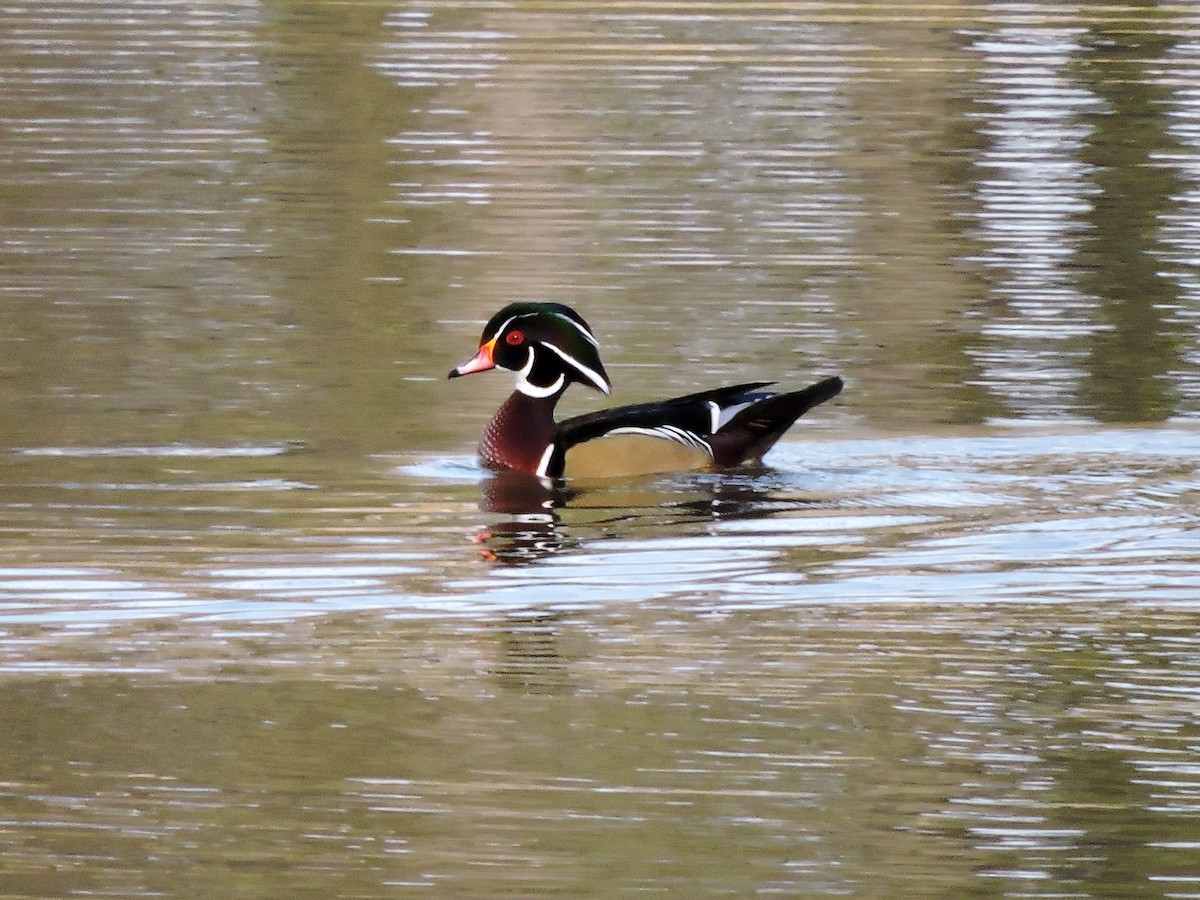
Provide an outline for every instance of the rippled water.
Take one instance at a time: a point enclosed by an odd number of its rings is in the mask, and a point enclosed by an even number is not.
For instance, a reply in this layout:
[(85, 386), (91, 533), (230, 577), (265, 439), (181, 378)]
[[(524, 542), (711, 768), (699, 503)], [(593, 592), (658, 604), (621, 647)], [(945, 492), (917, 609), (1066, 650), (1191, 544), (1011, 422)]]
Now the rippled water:
[[(1200, 475), (1197, 219), (1200, 16), (1192, 4), (536, 3), (52, 2), (0, 10), (0, 735), (0, 895), (9, 896), (767, 895), (1105, 897), (1200, 896)], [(501, 376), (443, 381), (499, 305), (519, 298), (568, 300), (597, 328), (619, 403), (759, 377), (795, 384), (838, 371), (848, 390), (804, 419), (759, 469), (555, 488), (480, 470), (471, 451), (482, 424), (510, 387)], [(568, 396), (565, 410), (594, 409), (595, 397)]]

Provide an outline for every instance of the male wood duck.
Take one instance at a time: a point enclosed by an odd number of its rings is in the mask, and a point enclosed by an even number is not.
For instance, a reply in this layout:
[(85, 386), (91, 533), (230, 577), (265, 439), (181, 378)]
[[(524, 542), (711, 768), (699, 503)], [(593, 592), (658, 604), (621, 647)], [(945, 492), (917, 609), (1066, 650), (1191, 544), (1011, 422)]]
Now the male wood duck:
[(448, 372), (451, 378), (498, 368), (516, 372), (516, 388), (486, 426), (479, 447), (480, 459), (488, 467), (546, 477), (595, 478), (729, 467), (761, 458), (803, 413), (839, 394), (844, 383), (833, 376), (802, 390), (778, 394), (762, 390), (772, 382), (754, 382), (709, 390), (667, 400), (611, 408), (555, 422), (553, 409), (567, 388), (577, 382), (608, 395), (612, 387), (599, 355), (598, 343), (585, 319), (562, 303), (513, 303), (496, 314), (484, 327), (476, 355)]

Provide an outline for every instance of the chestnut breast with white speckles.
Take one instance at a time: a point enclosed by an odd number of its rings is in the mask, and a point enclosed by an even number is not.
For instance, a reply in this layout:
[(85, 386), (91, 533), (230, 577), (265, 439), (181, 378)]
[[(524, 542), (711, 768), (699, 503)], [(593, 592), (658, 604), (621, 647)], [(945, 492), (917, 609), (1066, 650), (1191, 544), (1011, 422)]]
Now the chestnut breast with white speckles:
[(554, 408), (559, 395), (545, 398), (530, 397), (516, 390), (504, 403), (485, 427), (479, 446), (479, 453), (483, 463), (492, 468), (508, 469), (529, 474), (536, 474), (545, 452), (555, 437)]

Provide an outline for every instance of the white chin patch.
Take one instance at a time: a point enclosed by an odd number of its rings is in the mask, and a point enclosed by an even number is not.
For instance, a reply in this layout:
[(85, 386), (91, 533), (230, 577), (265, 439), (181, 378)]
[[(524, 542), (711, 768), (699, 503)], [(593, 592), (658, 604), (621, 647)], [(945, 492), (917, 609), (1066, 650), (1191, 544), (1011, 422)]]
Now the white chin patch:
[(528, 381), (528, 376), (531, 372), (534, 364), (535, 356), (534, 348), (530, 346), (527, 363), (517, 374), (516, 389), (527, 396), (535, 398), (544, 398), (552, 396), (561, 390), (565, 382), (565, 374), (561, 373), (556, 381), (545, 387), (534, 385)]

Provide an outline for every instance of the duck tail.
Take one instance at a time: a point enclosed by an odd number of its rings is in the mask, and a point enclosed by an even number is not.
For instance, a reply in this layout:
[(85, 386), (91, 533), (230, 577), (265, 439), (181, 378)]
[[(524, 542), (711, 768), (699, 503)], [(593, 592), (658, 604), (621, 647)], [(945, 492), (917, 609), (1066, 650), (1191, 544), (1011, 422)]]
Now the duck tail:
[(843, 388), (842, 378), (833, 376), (799, 391), (772, 395), (743, 409), (710, 439), (716, 465), (721, 466), (734, 466), (750, 460), (760, 459), (792, 425), (797, 419), (816, 406), (837, 396)]

